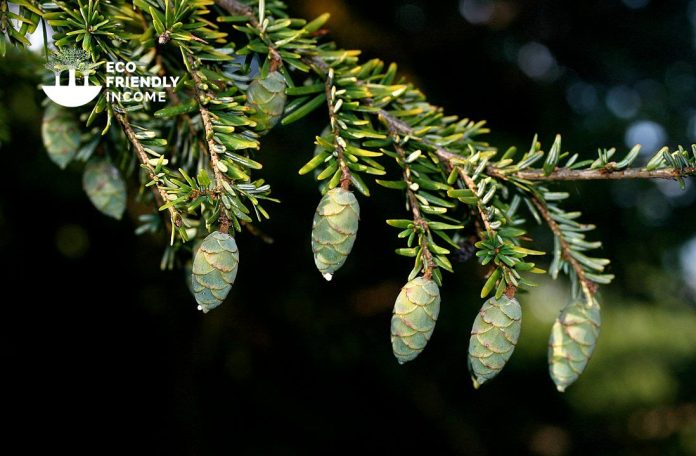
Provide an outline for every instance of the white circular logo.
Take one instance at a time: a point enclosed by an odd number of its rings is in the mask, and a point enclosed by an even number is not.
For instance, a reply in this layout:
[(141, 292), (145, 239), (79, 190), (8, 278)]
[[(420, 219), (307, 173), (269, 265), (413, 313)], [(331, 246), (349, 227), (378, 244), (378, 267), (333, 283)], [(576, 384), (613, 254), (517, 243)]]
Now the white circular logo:
[[(42, 90), (56, 104), (66, 107), (75, 107), (82, 106), (95, 99), (102, 89), (102, 85), (89, 85), (89, 75), (94, 73), (94, 69), (98, 64), (89, 63), (89, 55), (81, 49), (75, 48), (64, 48), (56, 50), (50, 57), (46, 67), (54, 73), (55, 79), (55, 85), (43, 85)], [(62, 85), (60, 78), (64, 71), (68, 71), (68, 85)], [(82, 78), (81, 84), (77, 84), (77, 76), (78, 72)]]

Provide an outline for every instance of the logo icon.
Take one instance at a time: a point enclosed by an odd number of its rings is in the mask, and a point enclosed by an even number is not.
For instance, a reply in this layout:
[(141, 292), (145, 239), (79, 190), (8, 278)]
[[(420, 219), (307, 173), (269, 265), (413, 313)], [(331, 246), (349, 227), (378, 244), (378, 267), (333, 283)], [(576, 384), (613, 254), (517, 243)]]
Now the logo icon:
[[(102, 85), (89, 85), (89, 75), (94, 73), (94, 68), (99, 64), (89, 63), (89, 56), (86, 51), (76, 48), (62, 48), (55, 51), (49, 58), (46, 68), (53, 72), (55, 77), (55, 86), (42, 85), (42, 88), (46, 95), (55, 103), (65, 107), (76, 107), (85, 105), (94, 99), (101, 92)], [(61, 74), (68, 70), (68, 85), (61, 85)], [(76, 78), (78, 72), (83, 78), (81, 86), (77, 84)]]

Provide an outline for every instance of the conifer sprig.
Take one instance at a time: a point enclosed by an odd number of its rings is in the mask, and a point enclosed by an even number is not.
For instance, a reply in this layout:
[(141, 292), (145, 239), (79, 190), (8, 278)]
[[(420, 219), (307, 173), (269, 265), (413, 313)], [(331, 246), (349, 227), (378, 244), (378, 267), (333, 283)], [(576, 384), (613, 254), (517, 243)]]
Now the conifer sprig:
[[(140, 188), (152, 187), (154, 197), (141, 190), (140, 199), (169, 214), (170, 245), (163, 254), (163, 267), (190, 264), (192, 290), (203, 312), (219, 306), (232, 288), (239, 263), (238, 243), (232, 235), (246, 227), (250, 233), (262, 233), (255, 224), (270, 217), (263, 204), (272, 200), (270, 186), (260, 176), (263, 138), (276, 124), (288, 125), (325, 106), (327, 128), (314, 135), (316, 148), (299, 174), (315, 174), (322, 195), (312, 224), (312, 248), (317, 269), (329, 280), (346, 261), (357, 237), (360, 208), (352, 189), (369, 198), (372, 185), (403, 192), (409, 213), (408, 218), (386, 220), (407, 244), (396, 253), (414, 259), (413, 267), (396, 301), (391, 323), (392, 349), (400, 363), (420, 355), (433, 333), (440, 306), (441, 270), (453, 271), (450, 259), (460, 248), (458, 238), (474, 238), (477, 259), (485, 269), (480, 296), (486, 299), (472, 329), (469, 361), (476, 386), (498, 374), (511, 355), (518, 339), (522, 311), (516, 298), (518, 291), (535, 285), (527, 276), (545, 272), (528, 258), (545, 254), (532, 248), (522, 210), (550, 228), (555, 240), (549, 272), (554, 279), (562, 272), (570, 278), (572, 292), (553, 328), (549, 351), (550, 374), (560, 391), (577, 379), (589, 360), (600, 332), (598, 286), (610, 283), (609, 260), (593, 256), (602, 243), (585, 239), (595, 226), (578, 222), (581, 213), (563, 208), (567, 193), (550, 188), (554, 181), (651, 178), (674, 179), (683, 185), (686, 177), (696, 174), (696, 147), (658, 150), (643, 166), (633, 166), (641, 151), (637, 145), (618, 160), (616, 149), (600, 149), (595, 157), (587, 159), (562, 151), (560, 135), (546, 152), (535, 137), (529, 150), (519, 155), (516, 148), (500, 149), (480, 139), (489, 132), (484, 123), (446, 114), (442, 108), (432, 105), (420, 90), (398, 75), (397, 66), (377, 59), (359, 60), (360, 51), (344, 49), (323, 39), (328, 14), (309, 21), (289, 16), (283, 1), (197, 0), (104, 0), (68, 1), (18, 0), (19, 13), (10, 12), (5, 1), (0, 1), (0, 56), (8, 45), (29, 46), (27, 36), (44, 21), (52, 26), (54, 44), (64, 55), (85, 54), (89, 61), (82, 68), (102, 85), (106, 76), (97, 69), (110, 62), (129, 61), (137, 66), (132, 76), (167, 75), (180, 77), (177, 86), (166, 88), (170, 103), (156, 108), (150, 101), (109, 102), (104, 91), (90, 107), (70, 113), (54, 105), (47, 108), (42, 131), (49, 155), (62, 168), (75, 161), (88, 162), (84, 183), (90, 198), (105, 214), (119, 217), (125, 200), (123, 179), (141, 168)], [(153, 213), (143, 217), (138, 233), (166, 231)]]

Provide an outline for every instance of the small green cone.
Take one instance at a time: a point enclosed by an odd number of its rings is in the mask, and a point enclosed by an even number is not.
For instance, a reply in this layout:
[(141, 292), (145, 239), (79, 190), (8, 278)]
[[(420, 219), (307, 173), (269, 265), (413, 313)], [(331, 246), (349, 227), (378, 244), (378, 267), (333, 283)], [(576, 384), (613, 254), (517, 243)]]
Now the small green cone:
[(195, 255), (192, 270), (192, 286), (194, 295), (198, 304), (198, 309), (205, 313), (219, 306), (227, 296), (235, 280), (237, 274), (239, 261), (239, 252), (234, 238), (228, 234), (215, 231), (210, 234), (204, 239)]
[(312, 231), (312, 249), (316, 266), (326, 280), (331, 280), (333, 273), (343, 265), (353, 246), (357, 234), (359, 218), (359, 204), (353, 193), (347, 190), (338, 187), (328, 191), (321, 200), (314, 215)]
[(127, 197), (126, 188), (126, 184), (120, 172), (112, 163), (105, 159), (101, 158), (93, 157), (87, 163), (84, 170), (83, 179), (83, 188), (93, 205), (101, 212), (106, 215), (120, 220), (125, 210)]
[(553, 325), (549, 341), (548, 356), (550, 375), (559, 392), (564, 392), (567, 387), (576, 381), (579, 376), (584, 370), (591, 357), (599, 335), (601, 322), (600, 307), (596, 300), (592, 299), (592, 302), (588, 304), (582, 301), (577, 301), (568, 305), (563, 309)]
[(434, 281), (421, 277), (417, 277), (406, 284), (401, 290), (396, 300), (391, 321), (391, 342), (394, 355), (400, 364), (413, 360), (421, 353), (432, 336), (440, 308), (440, 294), (438, 286)]
[(69, 162), (74, 158), (78, 151), (80, 143), (80, 127), (78, 122), (74, 115), (68, 110), (54, 103), (50, 103), (45, 110), (42, 123), (42, 139), (50, 159), (62, 169), (65, 169)]
[(285, 92), (286, 90), (286, 81), (282, 74), (278, 71), (271, 72), (263, 79), (260, 74), (250, 83), (247, 92), (247, 105), (251, 107), (256, 111), (250, 118), (257, 123), (255, 128), (257, 132), (263, 134), (267, 132), (277, 124), (283, 113), (287, 97)]
[(485, 302), (475, 319), (471, 333), (469, 348), (469, 366), (472, 374), (472, 378), (475, 388), (496, 376), (502, 369), (511, 356), (518, 340), (521, 327), (521, 309), (517, 300), (503, 295), (500, 299), (490, 298)]

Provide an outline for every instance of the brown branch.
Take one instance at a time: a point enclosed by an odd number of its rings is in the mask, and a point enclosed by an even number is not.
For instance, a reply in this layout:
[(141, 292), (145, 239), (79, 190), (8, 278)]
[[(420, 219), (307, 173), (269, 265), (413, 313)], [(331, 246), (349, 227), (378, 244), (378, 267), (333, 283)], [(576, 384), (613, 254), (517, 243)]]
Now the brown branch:
[(347, 165), (344, 154), (346, 142), (340, 135), (340, 126), (338, 122), (335, 101), (335, 87), (333, 84), (333, 71), (329, 69), (325, 82), (325, 90), (327, 102), (327, 106), (333, 138), (334, 138), (333, 144), (337, 154), (338, 165), (341, 172), (340, 187), (346, 190), (350, 189), (351, 179), (351, 172)]
[[(436, 154), (446, 163), (449, 171), (456, 167), (458, 174), (469, 190), (471, 190), (476, 196), (478, 193), (476, 183), (464, 170), (459, 164), (465, 158), (447, 150), (424, 138), (417, 138), (424, 144), (434, 149)], [(380, 118), (387, 126), (389, 130), (405, 135), (409, 136), (413, 134), (411, 127), (400, 120), (393, 117), (384, 110), (380, 110), (378, 114)], [(480, 217), (487, 232), (491, 235), (494, 233), (487, 215), (485, 209), (477, 199), (477, 206)]]
[(512, 173), (506, 173), (502, 172), (497, 168), (490, 166), (488, 168), (488, 174), (494, 176), (499, 176), (503, 175), (528, 180), (568, 181), (591, 180), (611, 180), (634, 179), (674, 179), (696, 174), (696, 167), (672, 168), (649, 170), (638, 168), (633, 168), (622, 170), (600, 169), (594, 169), (576, 170), (565, 168), (561, 168), (557, 169), (547, 176), (545, 174), (543, 170), (524, 170)]
[(582, 288), (588, 299), (591, 299), (597, 289), (597, 285), (586, 277), (585, 271), (579, 263), (571, 254), (571, 248), (557, 223), (551, 216), (544, 202), (534, 193), (530, 193), (532, 202), (546, 222), (554, 235), (559, 241), (563, 253), (563, 257), (570, 265), (577, 275)]
[(406, 184), (406, 189), (407, 201), (413, 216), (414, 225), (422, 230), (422, 234), (419, 237), (419, 243), (422, 249), (424, 272), (423, 277), (427, 279), (431, 279), (435, 264), (432, 255), (428, 246), (430, 235), (430, 229), (427, 221), (422, 215), (420, 209), (420, 204), (414, 192), (411, 188), (412, 183), (410, 166), (406, 161), (406, 152), (399, 143), (399, 138), (398, 133), (394, 130), (390, 130), (390, 134), (394, 143), (394, 148), (403, 164), (403, 179)]
[[(150, 179), (155, 182), (155, 186), (152, 187), (152, 191), (159, 208), (170, 201), (165, 189), (160, 186), (160, 182), (154, 167), (149, 162), (148, 156), (139, 140), (138, 140), (134, 131), (126, 115), (119, 112), (115, 109), (112, 109), (114, 115), (122, 127), (131, 144), (140, 162), (148, 171)], [(174, 207), (170, 206), (168, 210), (170, 214), (170, 220), (176, 228), (182, 226), (182, 219), (180, 214)]]
[(276, 48), (271, 45), (272, 44), (267, 43), (269, 50), (269, 60), (270, 58), (269, 72), (275, 72), (279, 70), (282, 65), (282, 58), (280, 54)]
[[(506, 179), (512, 177), (527, 180), (558, 181), (607, 180), (640, 179), (674, 179), (696, 174), (696, 167), (670, 168), (651, 170), (636, 168), (622, 170), (602, 169), (574, 170), (566, 168), (560, 168), (555, 170), (546, 177), (544, 170), (525, 170), (507, 173), (499, 168), (489, 165), (486, 171), (489, 176)], [(379, 115), (387, 125), (393, 127), (402, 134), (410, 135), (412, 131), (410, 127), (399, 119), (393, 117), (386, 110), (380, 110)], [(462, 156), (448, 151), (428, 140), (421, 138), (423, 143), (433, 148), (438, 156), (447, 162), (460, 161), (464, 159)]]
[[(190, 73), (194, 82), (193, 86), (196, 99), (198, 104), (202, 122), (204, 127), (207, 144), (207, 148), (215, 178), (216, 192), (221, 193), (223, 188), (222, 183), (226, 178), (219, 168), (219, 158), (216, 149), (216, 144), (214, 140), (214, 134), (210, 112), (204, 105), (200, 87), (203, 83), (200, 77), (195, 70), (195, 62), (192, 56), (188, 53), (187, 58), (191, 71)], [(220, 225), (219, 231), (223, 233), (228, 233), (230, 223), (223, 207), (220, 211), (219, 220)]]
[(460, 177), (465, 183), (469, 190), (471, 190), (477, 197), (476, 203), (479, 214), (481, 219), (488, 234), (492, 237), (495, 232), (492, 228), (487, 214), (485, 210), (478, 197), (478, 192), (476, 184), (472, 178), (468, 175), (462, 167), (457, 165), (452, 165), (455, 166)]

